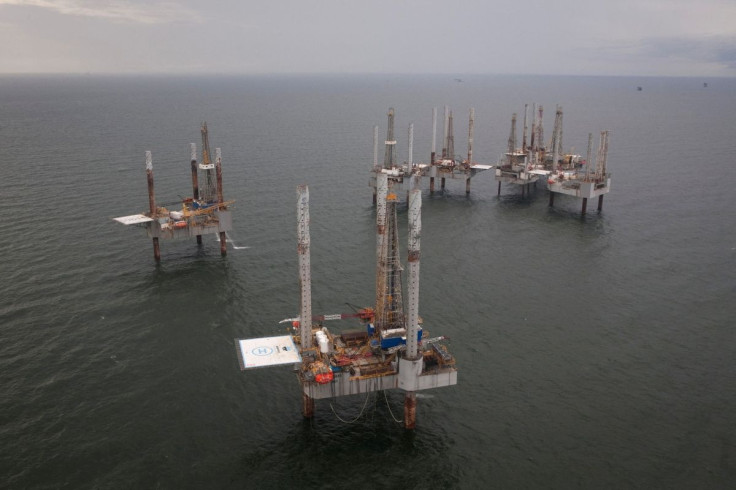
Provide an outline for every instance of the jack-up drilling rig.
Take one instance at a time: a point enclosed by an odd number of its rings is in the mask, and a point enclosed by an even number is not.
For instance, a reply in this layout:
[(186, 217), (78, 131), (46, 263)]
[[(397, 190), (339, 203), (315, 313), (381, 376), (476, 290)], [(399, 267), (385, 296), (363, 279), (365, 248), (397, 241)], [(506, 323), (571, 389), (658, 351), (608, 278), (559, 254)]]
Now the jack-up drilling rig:
[[(226, 232), (232, 230), (232, 217), (228, 207), (235, 201), (224, 201), (222, 185), (221, 149), (216, 147), (214, 164), (211, 158), (207, 125), (205, 121), (201, 126), (202, 144), (202, 162), (197, 166), (197, 153), (195, 143), (190, 143), (193, 195), (178, 202), (165, 204), (180, 204), (182, 209), (169, 211), (165, 206), (157, 206), (154, 190), (152, 155), (150, 151), (146, 151), (146, 169), (148, 184), (149, 212), (115, 218), (114, 220), (126, 225), (136, 225), (145, 227), (148, 236), (152, 238), (154, 250), (154, 259), (160, 261), (159, 239), (171, 239), (196, 237), (197, 243), (202, 244), (202, 234), (219, 234), (221, 254), (226, 256)], [(204, 173), (204, 184), (200, 190), (198, 183), (198, 170)]]
[[(313, 418), (315, 400), (395, 389), (403, 390), (405, 395), (403, 424), (408, 429), (414, 428), (416, 421), (416, 391), (457, 384), (457, 371), (454, 358), (441, 342), (446, 337), (424, 338), (418, 310), (421, 215), (421, 190), (415, 189), (410, 192), (409, 207), (408, 298), (405, 315), (402, 287), (400, 255), (395, 194), (389, 191), (388, 173), (378, 173), (376, 273), (376, 309), (365, 308), (352, 315), (327, 315), (313, 318), (311, 308), (311, 283), (308, 188), (300, 185), (297, 192), (299, 274), (300, 282), (300, 316), (292, 319), (299, 334), (257, 339), (235, 339), (241, 369), (282, 364), (294, 364), (302, 393), (302, 409), (304, 417)], [(363, 328), (359, 330), (333, 331), (313, 319), (332, 320), (338, 317), (357, 316), (361, 320)]]

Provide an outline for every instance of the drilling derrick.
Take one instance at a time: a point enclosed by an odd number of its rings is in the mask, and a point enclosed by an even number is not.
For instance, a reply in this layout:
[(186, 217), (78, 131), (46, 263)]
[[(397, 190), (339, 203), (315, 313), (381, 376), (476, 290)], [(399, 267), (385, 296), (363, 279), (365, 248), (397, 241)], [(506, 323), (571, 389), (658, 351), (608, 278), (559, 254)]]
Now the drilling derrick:
[(515, 112), (512, 116), (510, 132), (509, 137), (507, 143), (507, 148), (508, 164), (514, 164), (514, 153), (516, 149), (516, 121), (517, 115)]
[(562, 153), (561, 149), (562, 145), (561, 141), (562, 139), (562, 107), (557, 106), (555, 121), (553, 129), (553, 133), (551, 141), (549, 145), (552, 151), (552, 161), (550, 169), (554, 172), (558, 170), (559, 164), (559, 158)]
[(388, 122), (387, 137), (385, 143), (385, 149), (384, 168), (389, 169), (393, 168), (395, 163), (395, 150), (396, 142), (394, 134), (394, 109), (390, 107), (388, 114)]
[(444, 107), (443, 130), (443, 138), (442, 159), (450, 158), (448, 156), (447, 139), (448, 141), (448, 124), (449, 108), (447, 105)]
[(525, 104), (524, 113), (523, 133), (522, 140), (522, 151), (526, 153), (528, 149), (527, 146), (527, 134), (528, 128), (527, 124), (528, 104)]
[(211, 159), (208, 134), (207, 123), (203, 123), (201, 128), (202, 142), (202, 163), (199, 164), (199, 168), (205, 172), (204, 186), (201, 190), (201, 197), (205, 203), (211, 203), (217, 201), (217, 190), (215, 166)]
[(530, 139), (529, 148), (532, 154), (532, 161), (536, 155), (537, 149), (537, 143), (535, 139), (537, 130), (536, 108), (536, 104), (532, 104), (532, 124), (530, 134)]
[(474, 129), (474, 108), (471, 108), (469, 116), (468, 137), (468, 156), (466, 164), (466, 167), (470, 167), (472, 165), (473, 151)]
[[(379, 242), (378, 247), (376, 299), (376, 328), (378, 332), (387, 332), (392, 330), (405, 328), (402, 293), (402, 283), (401, 274), (403, 270), (400, 261), (400, 254), (398, 238), (397, 215), (396, 211), (397, 205), (397, 195), (390, 191), (386, 196), (385, 207), (382, 211), (386, 212), (382, 221), (379, 217), (379, 222), (384, 221), (384, 233), (380, 233), (381, 226), (379, 223)], [(382, 193), (383, 184), (379, 179), (379, 193)]]
[(452, 111), (450, 111), (448, 118), (448, 126), (447, 141), (446, 145), (447, 149), (447, 158), (453, 162), (455, 161), (454, 145), (453, 117)]
[(601, 131), (600, 135), (600, 139), (596, 162), (596, 179), (601, 180), (605, 179), (607, 175), (606, 170), (606, 164), (608, 149), (608, 131)]
[(553, 131), (548, 150), (551, 150), (552, 154), (552, 161), (549, 169), (554, 172), (558, 170), (559, 166), (559, 160), (563, 154), (562, 145), (562, 126), (563, 114), (561, 106), (557, 106)]
[(536, 137), (536, 141), (537, 149), (543, 150), (544, 141), (543, 120), (543, 107), (544, 106), (540, 105), (538, 110), (536, 130), (537, 132)]
[[(559, 129), (557, 139), (558, 148), (556, 149), (561, 156), (563, 153), (563, 138), (562, 140), (563, 132), (563, 114), (562, 107), (558, 106), (556, 114), (556, 120), (555, 124), (559, 126)], [(560, 118), (558, 123), (557, 118)]]

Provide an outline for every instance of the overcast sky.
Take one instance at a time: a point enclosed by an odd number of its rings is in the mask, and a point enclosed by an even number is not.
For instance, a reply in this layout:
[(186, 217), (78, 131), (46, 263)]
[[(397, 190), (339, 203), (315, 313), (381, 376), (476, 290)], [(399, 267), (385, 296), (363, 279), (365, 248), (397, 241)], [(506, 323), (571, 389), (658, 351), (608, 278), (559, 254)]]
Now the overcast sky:
[(451, 74), (494, 73), (709, 76), (736, 76), (736, 0), (285, 0), (165, 0), (0, 0), (0, 73), (447, 73)]

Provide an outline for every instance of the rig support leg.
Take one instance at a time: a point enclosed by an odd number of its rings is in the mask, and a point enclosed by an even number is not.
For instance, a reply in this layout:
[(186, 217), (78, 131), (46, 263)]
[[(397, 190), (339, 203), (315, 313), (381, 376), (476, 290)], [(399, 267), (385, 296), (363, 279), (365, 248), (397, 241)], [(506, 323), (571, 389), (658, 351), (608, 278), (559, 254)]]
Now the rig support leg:
[(447, 180), (443, 177), (442, 179), (441, 177), (441, 191), (443, 191), (444, 193), (445, 187), (445, 180)]
[(465, 191), (466, 195), (470, 194), (470, 178), (467, 178), (466, 181), (466, 189)]
[(372, 199), (372, 203), (375, 207), (377, 204), (377, 192), (376, 187), (373, 187)]
[(414, 429), (416, 424), (416, 392), (407, 392), (405, 397), (404, 412), (404, 424), (406, 429)]
[(434, 193), (435, 182), (435, 178), (434, 177), (430, 177), (430, 186), (429, 188), (430, 194)]
[(161, 261), (160, 260), (160, 252), (159, 241), (158, 237), (154, 237), (152, 238), (154, 253), (154, 257), (157, 262)]
[(314, 399), (310, 397), (306, 394), (302, 393), (303, 397), (302, 398), (302, 411), (304, 418), (313, 418), (314, 414)]
[(553, 207), (554, 203), (554, 192), (550, 191), (549, 206), (549, 207)]
[(202, 237), (201, 235), (197, 235), (196, 238), (197, 244), (200, 245), (202, 244)]
[(600, 211), (598, 212), (602, 211), (603, 203), (603, 199), (604, 195), (600, 195), (599, 198), (597, 210)]
[(587, 206), (587, 198), (583, 198), (582, 205), (582, 213), (580, 214), (584, 215), (586, 214)]
[(219, 237), (220, 235), (220, 244), (221, 254), (222, 256), (226, 256), (227, 252), (227, 241), (226, 232), (220, 232)]
[(501, 181), (499, 181), (498, 184), (497, 196), (500, 196), (501, 188)]

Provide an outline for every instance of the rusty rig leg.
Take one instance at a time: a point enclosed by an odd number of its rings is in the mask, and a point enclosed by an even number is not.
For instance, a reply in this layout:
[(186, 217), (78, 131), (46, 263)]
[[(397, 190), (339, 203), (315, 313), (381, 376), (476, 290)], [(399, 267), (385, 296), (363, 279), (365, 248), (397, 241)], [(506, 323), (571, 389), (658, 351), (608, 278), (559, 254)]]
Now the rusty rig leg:
[(550, 191), (549, 206), (549, 207), (553, 207), (554, 203), (554, 192)]
[(202, 237), (201, 235), (197, 235), (196, 238), (198, 246), (199, 245), (203, 244), (202, 243)]
[(470, 194), (470, 178), (466, 179), (466, 195)]
[(430, 194), (434, 193), (435, 182), (435, 178), (434, 177), (430, 177), (430, 184), (429, 191), (430, 189)]
[(220, 235), (221, 255), (224, 256), (227, 254), (227, 243), (226, 232), (220, 232)]
[(603, 203), (603, 199), (604, 195), (600, 195), (597, 209), (599, 212), (602, 211)]
[(304, 418), (313, 418), (314, 414), (314, 399), (310, 397), (306, 394), (302, 393), (303, 397), (302, 402), (302, 411)]
[(444, 191), (445, 189), (445, 180), (447, 180), (443, 177), (442, 179), (441, 177), (441, 191)]
[(153, 237), (155, 238), (152, 238), (153, 243), (154, 255), (155, 260), (158, 262), (160, 261), (160, 253), (159, 242), (158, 237)]
[(501, 181), (499, 181), (498, 184), (497, 196), (500, 196), (501, 188)]
[(407, 392), (405, 397), (404, 414), (404, 424), (406, 429), (414, 429), (416, 422), (416, 393), (412, 392)]
[(587, 198), (583, 198), (582, 205), (582, 215), (584, 215), (586, 214), (587, 206)]

